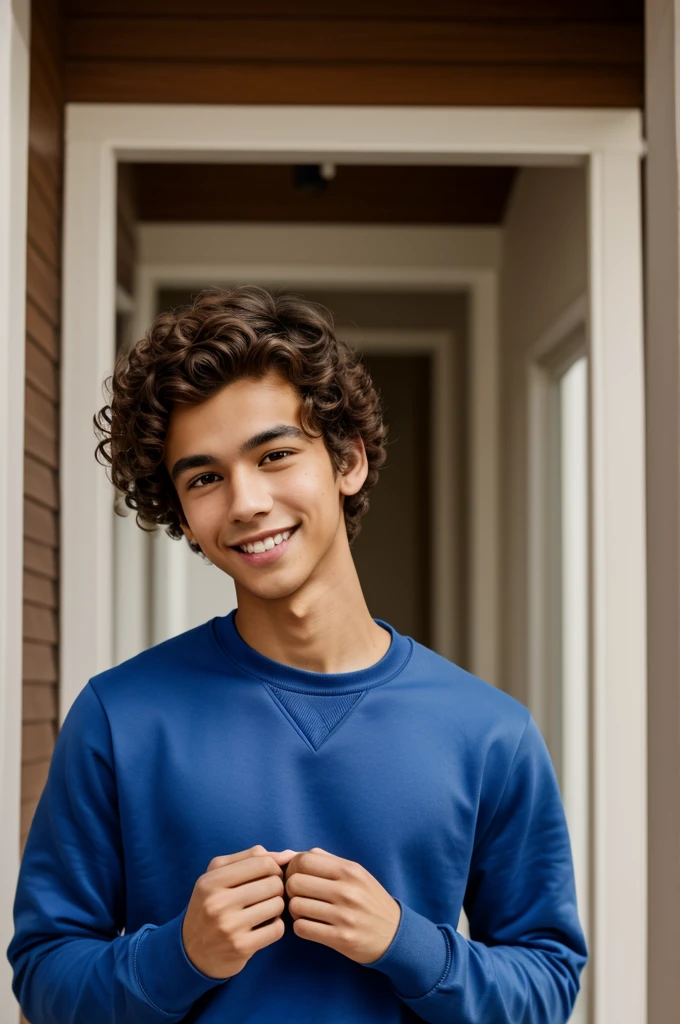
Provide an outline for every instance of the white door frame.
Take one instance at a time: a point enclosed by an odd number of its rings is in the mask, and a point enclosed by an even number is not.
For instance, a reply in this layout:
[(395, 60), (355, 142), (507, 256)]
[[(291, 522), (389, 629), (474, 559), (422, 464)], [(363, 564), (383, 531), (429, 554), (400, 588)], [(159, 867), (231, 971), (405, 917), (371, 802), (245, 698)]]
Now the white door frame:
[[(0, 819), (2, 826), (0, 833), (0, 942), (5, 950), (13, 934), (12, 914), (20, 856), (20, 833), (22, 701), (24, 477), (25, 334), (30, 43), (30, 0), (16, 0), (3, 3), (0, 10)], [(19, 1011), (11, 989), (12, 970), (4, 955), (0, 978), (0, 1019), (10, 1021)]]
[(527, 479), (528, 538), (527, 567), (528, 591), (528, 677), (527, 681), (528, 705), (544, 735), (552, 730), (548, 669), (550, 656), (549, 645), (550, 626), (548, 618), (551, 613), (548, 579), (549, 569), (545, 559), (549, 544), (545, 531), (549, 524), (548, 477), (550, 454), (545, 426), (550, 391), (558, 363), (565, 358), (569, 363), (574, 356), (564, 349), (565, 342), (581, 327), (587, 339), (587, 299), (582, 295), (560, 315), (531, 347), (527, 354), (527, 373), (528, 377), (527, 462), (529, 469)]
[(646, 1016), (647, 941), (646, 858), (646, 618), (644, 425), (640, 160), (643, 151), (641, 111), (493, 108), (67, 104), (65, 176), (61, 457), (61, 645), (62, 715), (90, 676), (112, 664), (112, 525), (110, 484), (93, 458), (92, 417), (112, 367), (114, 316), (115, 170), (118, 159), (137, 160), (252, 162), (586, 164), (589, 184), (589, 334), (592, 486), (593, 700), (594, 755), (593, 952), (594, 1019), (600, 1024), (642, 1024)]
[[(553, 501), (550, 490), (554, 482), (550, 432), (545, 429), (555, 380), (581, 355), (587, 356), (588, 308), (586, 296), (580, 296), (548, 327), (527, 352), (528, 399), (527, 436), (527, 475), (528, 540), (527, 563), (528, 593), (528, 706), (551, 748), (556, 726), (554, 696), (551, 692), (551, 666), (555, 664), (552, 643), (555, 629), (553, 599), (553, 559), (556, 527), (551, 518)], [(591, 908), (589, 851), (591, 823), (590, 807), (591, 713), (588, 707), (590, 680), (587, 670), (579, 691), (562, 693), (559, 710), (560, 746), (560, 782), (571, 840), (580, 917), (589, 942)], [(595, 1022), (589, 1000), (589, 978), (592, 969), (589, 963), (581, 978), (582, 991), (572, 1020)], [(580, 749), (585, 734), (585, 747)]]

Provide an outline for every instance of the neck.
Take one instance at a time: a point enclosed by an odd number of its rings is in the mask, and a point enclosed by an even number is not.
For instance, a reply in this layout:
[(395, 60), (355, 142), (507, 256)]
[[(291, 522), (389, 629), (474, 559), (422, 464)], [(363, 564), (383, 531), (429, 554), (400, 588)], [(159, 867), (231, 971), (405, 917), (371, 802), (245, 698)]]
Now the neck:
[(291, 595), (280, 599), (264, 599), (237, 586), (238, 607), (234, 621), (239, 633), (248, 645), (270, 659), (309, 671), (325, 673), (341, 673), (359, 670), (374, 664), (383, 657), (390, 645), (389, 633), (374, 621), (366, 603), (348, 544), (345, 553), (335, 560), (333, 572), (326, 572), (322, 579), (310, 580)]

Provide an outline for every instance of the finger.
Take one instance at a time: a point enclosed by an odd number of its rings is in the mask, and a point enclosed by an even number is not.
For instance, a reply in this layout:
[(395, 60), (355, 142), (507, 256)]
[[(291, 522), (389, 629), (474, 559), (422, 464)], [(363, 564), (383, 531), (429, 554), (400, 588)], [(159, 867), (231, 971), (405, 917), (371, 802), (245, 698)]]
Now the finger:
[(232, 896), (231, 905), (242, 910), (255, 906), (266, 900), (278, 898), (284, 901), (284, 893), (281, 880), (272, 875), (267, 878), (254, 880), (232, 888), (231, 892)]
[(259, 844), (248, 849), (234, 853), (214, 857), (209, 864), (206, 871), (214, 870), (235, 862), (254, 856), (267, 854), (266, 848)]
[(293, 926), (294, 932), (297, 936), (306, 940), (318, 942), (331, 948), (337, 948), (337, 944), (336, 931), (333, 926), (327, 923), (310, 920), (306, 918), (294, 919)]
[(211, 883), (217, 887), (221, 886), (231, 888), (252, 880), (274, 875), (283, 878), (282, 868), (270, 854), (258, 856), (252, 856), (246, 859), (213, 868), (207, 875)]
[(333, 904), (339, 902), (337, 882), (331, 879), (300, 873), (293, 874), (286, 882), (286, 892), (289, 897), (300, 896), (323, 900)]
[(313, 920), (329, 924), (338, 924), (340, 917), (339, 909), (331, 903), (325, 901), (296, 896), (289, 902), (289, 911), (294, 919), (303, 918), (307, 920)]
[(281, 904), (281, 897), (276, 896), (259, 902), (241, 910), (240, 923), (243, 928), (250, 929), (257, 929), (267, 922), (280, 916), (283, 911)]
[(276, 857), (278, 864), (284, 864), (290, 861), (298, 852), (289, 849), (279, 852), (271, 852), (271, 856)]
[(327, 853), (316, 853), (310, 850), (300, 853), (288, 866), (288, 878), (294, 871), (321, 877), (340, 879), (342, 859)]

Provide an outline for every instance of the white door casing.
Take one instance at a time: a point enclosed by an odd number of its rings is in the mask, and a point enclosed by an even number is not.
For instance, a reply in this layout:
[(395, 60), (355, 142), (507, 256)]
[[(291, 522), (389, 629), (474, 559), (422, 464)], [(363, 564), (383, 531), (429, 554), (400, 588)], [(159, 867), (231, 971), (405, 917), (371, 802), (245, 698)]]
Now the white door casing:
[[(22, 702), (23, 589), (25, 342), (27, 216), (30, 40), (30, 0), (8, 0), (0, 5), (0, 475), (0, 822), (0, 866), (2, 878), (0, 893), (0, 941), (5, 950), (13, 934), (12, 914), (20, 854), (20, 833)], [(0, 1020), (16, 1020), (18, 1009), (10, 986), (13, 972), (5, 956), (1, 969)]]
[[(117, 160), (260, 162), (586, 164), (589, 184), (589, 278), (592, 562), (593, 808), (592, 890), (594, 1019), (600, 1024), (642, 1024), (646, 1016), (647, 938), (646, 889), (646, 619), (644, 434), (640, 158), (643, 151), (640, 110), (234, 106), (68, 104), (67, 109), (64, 237), (61, 496), (61, 717), (89, 677), (112, 662), (112, 524), (110, 484), (93, 458), (92, 415), (100, 403), (102, 379), (112, 371), (114, 314), (115, 166)], [(480, 554), (480, 563), (498, 555), (494, 547)], [(487, 307), (477, 309), (473, 320), (490, 315)]]

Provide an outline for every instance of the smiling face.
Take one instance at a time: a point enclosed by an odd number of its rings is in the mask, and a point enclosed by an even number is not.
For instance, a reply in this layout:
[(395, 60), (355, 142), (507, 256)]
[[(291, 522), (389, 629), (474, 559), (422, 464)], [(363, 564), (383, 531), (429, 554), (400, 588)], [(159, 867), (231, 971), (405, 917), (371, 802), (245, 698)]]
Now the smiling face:
[[(342, 565), (352, 565), (343, 513), (343, 495), (357, 493), (366, 479), (368, 468), (363, 444), (357, 440), (355, 463), (345, 472), (334, 475), (331, 459), (322, 437), (310, 439), (302, 431), (299, 394), (286, 379), (273, 371), (257, 381), (247, 377), (228, 385), (198, 406), (176, 406), (172, 411), (165, 440), (164, 463), (172, 477), (186, 522), (181, 527), (190, 541), (197, 543), (207, 558), (234, 579), (239, 603), (244, 590), (257, 599), (274, 600), (288, 597), (314, 582), (330, 581)], [(241, 550), (244, 544), (255, 541), (254, 551)]]

